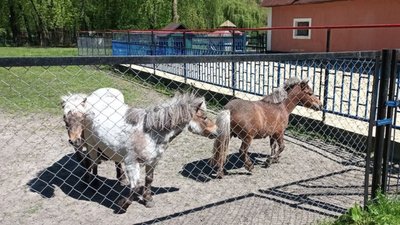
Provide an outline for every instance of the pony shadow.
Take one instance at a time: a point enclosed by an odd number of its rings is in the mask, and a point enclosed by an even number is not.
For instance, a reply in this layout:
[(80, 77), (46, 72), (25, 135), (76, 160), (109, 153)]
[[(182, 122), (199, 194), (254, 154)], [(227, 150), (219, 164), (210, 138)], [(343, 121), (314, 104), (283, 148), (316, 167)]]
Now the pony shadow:
[[(215, 172), (214, 168), (210, 164), (210, 159), (203, 159), (201, 160), (195, 161), (184, 165), (182, 169), (179, 173), (183, 176), (194, 180), (200, 182), (208, 182), (213, 179), (216, 179)], [(235, 172), (233, 173), (227, 171), (237, 169), (244, 167), (244, 162), (240, 158), (240, 153), (228, 154), (226, 162), (224, 166), (224, 170), (225, 174), (245, 175), (251, 175), (251, 172)], [(255, 165), (261, 165), (265, 162), (257, 158), (266, 158), (267, 156), (266, 154), (254, 153), (248, 153), (251, 161)]]
[[(130, 188), (126, 186), (122, 186), (118, 180), (108, 179), (104, 177), (98, 176), (95, 177), (98, 187), (94, 188), (82, 179), (86, 169), (79, 164), (76, 157), (76, 153), (72, 153), (64, 156), (52, 165), (38, 173), (36, 177), (30, 180), (27, 184), (30, 190), (39, 194), (45, 198), (50, 198), (54, 197), (55, 188), (58, 187), (68, 196), (78, 200), (90, 201), (95, 202), (108, 208), (112, 209), (115, 213), (120, 212), (121, 209), (117, 203), (121, 197), (128, 197), (130, 192)], [(151, 187), (152, 195), (178, 191), (180, 189), (173, 187)], [(140, 200), (138, 199), (134, 201), (140, 202)]]

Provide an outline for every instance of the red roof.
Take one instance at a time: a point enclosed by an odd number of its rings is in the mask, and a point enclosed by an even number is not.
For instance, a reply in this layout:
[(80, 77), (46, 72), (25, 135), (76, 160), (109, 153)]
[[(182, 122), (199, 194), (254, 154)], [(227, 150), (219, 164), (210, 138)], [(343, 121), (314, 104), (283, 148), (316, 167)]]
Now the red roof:
[(266, 7), (282, 6), (289, 5), (294, 5), (307, 4), (320, 3), (331, 2), (340, 1), (344, 1), (342, 0), (263, 0), (263, 3), (262, 1), (261, 6)]

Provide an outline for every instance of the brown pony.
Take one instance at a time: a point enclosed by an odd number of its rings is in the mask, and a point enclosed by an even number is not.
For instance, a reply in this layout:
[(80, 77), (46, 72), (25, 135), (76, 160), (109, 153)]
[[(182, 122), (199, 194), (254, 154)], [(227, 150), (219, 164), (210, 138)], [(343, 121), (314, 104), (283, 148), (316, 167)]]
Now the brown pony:
[(227, 103), (224, 108), (225, 110), (221, 113), (220, 120), (216, 122), (219, 129), (219, 134), (214, 143), (212, 163), (216, 168), (218, 178), (222, 178), (224, 174), (223, 167), (226, 160), (229, 141), (232, 136), (237, 137), (243, 141), (240, 148), (241, 157), (247, 170), (250, 171), (255, 168), (248, 155), (248, 150), (253, 140), (270, 137), (271, 154), (264, 164), (268, 166), (279, 161), (280, 153), (284, 150), (284, 132), (288, 125), (289, 115), (297, 105), (301, 105), (307, 108), (318, 110), (322, 110), (322, 105), (319, 99), (314, 95), (312, 90), (308, 83), (308, 79), (302, 80), (296, 77), (291, 77), (285, 83), (283, 89), (279, 89), (271, 94), (258, 101), (251, 101), (239, 99), (235, 99)]

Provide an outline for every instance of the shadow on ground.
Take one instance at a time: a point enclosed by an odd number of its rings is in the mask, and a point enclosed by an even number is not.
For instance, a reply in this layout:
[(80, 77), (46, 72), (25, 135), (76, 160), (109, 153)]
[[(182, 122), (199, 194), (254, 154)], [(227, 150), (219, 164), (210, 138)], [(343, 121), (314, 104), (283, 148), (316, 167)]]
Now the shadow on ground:
[[(210, 159), (201, 159), (203, 160), (198, 160), (184, 165), (182, 169), (179, 173), (183, 176), (194, 180), (200, 182), (207, 182), (211, 180), (216, 178), (215, 171), (210, 164)], [(224, 168), (225, 174), (232, 175), (251, 175), (251, 172), (231, 172), (231, 170), (238, 169), (244, 167), (244, 163), (240, 158), (240, 153), (235, 153), (228, 155)], [(250, 160), (252, 161), (254, 165), (263, 165), (267, 156), (266, 154), (253, 153), (249, 153)], [(264, 160), (260, 160), (260, 158), (264, 158)]]
[[(77, 161), (76, 155), (71, 153), (66, 155), (52, 165), (38, 173), (36, 177), (30, 180), (27, 184), (29, 187), (30, 191), (41, 194), (45, 198), (50, 198), (54, 197), (55, 187), (59, 187), (66, 195), (75, 199), (95, 202), (106, 207), (114, 210), (114, 212), (119, 212), (121, 208), (117, 205), (117, 201), (122, 197), (128, 197), (129, 195), (130, 188), (126, 186), (122, 186), (116, 179), (110, 179), (100, 176), (96, 176), (98, 187), (94, 188), (82, 179), (86, 170)], [(151, 189), (153, 195), (177, 191), (180, 189), (173, 187), (152, 187)]]

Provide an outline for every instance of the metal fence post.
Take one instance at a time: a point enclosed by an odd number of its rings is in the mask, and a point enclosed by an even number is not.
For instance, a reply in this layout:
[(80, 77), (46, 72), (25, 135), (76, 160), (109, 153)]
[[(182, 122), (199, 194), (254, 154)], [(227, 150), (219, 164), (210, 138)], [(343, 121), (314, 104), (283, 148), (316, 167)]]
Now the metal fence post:
[(329, 91), (328, 92), (329, 86), (329, 62), (326, 60), (324, 60), (325, 63), (324, 82), (323, 101), (322, 104), (323, 104), (322, 115), (322, 122), (325, 122), (326, 116), (326, 111), (328, 103), (328, 99)]
[(155, 39), (154, 32), (152, 29), (151, 34), (151, 47), (150, 45), (151, 49), (151, 55), (155, 55)]
[(382, 174), (382, 164), (384, 147), (384, 143), (385, 127), (388, 124), (384, 123), (380, 124), (380, 121), (384, 121), (387, 113), (387, 109), (386, 102), (388, 94), (388, 85), (390, 76), (391, 58), (392, 52), (386, 49), (382, 51), (382, 57), (381, 72), (379, 90), (377, 118), (376, 129), (376, 135), (374, 155), (374, 162), (372, 182), (371, 196), (372, 200), (376, 198), (377, 191), (382, 188), (381, 180)]
[[(327, 107), (328, 97), (329, 76), (329, 66), (328, 68), (329, 62), (326, 61), (325, 67), (324, 80), (324, 90), (323, 103), (322, 118), (322, 122), (325, 122), (326, 117), (326, 113), (325, 111)], [(329, 52), (330, 50), (330, 45), (331, 29), (327, 29), (326, 42), (326, 52)]]
[(130, 55), (130, 33), (128, 30), (127, 44), (128, 49), (127, 50), (127, 55)]
[[(186, 55), (186, 34), (184, 31), (183, 33), (182, 36), (183, 34), (182, 40), (183, 38), (182, 48), (180, 52), (184, 54), (182, 55)], [(184, 82), (186, 85), (187, 81), (187, 65), (188, 64), (184, 63)]]
[(369, 192), (369, 177), (370, 171), (371, 155), (373, 147), (373, 129), (375, 126), (376, 117), (377, 101), (379, 86), (379, 72), (380, 68), (379, 65), (380, 55), (377, 55), (375, 61), (375, 73), (373, 79), (373, 86), (371, 100), (370, 112), (369, 119), (369, 127), (368, 132), (367, 145), (365, 162), (365, 167), (364, 190), (364, 207), (366, 207), (368, 202)]
[[(232, 62), (232, 89), (233, 93), (232, 91), (233, 96), (235, 96), (236, 85), (235, 68), (235, 62)], [(232, 39), (233, 37), (232, 44), (232, 54), (235, 54), (235, 46), (234, 48), (235, 42), (235, 31), (233, 28), (232, 33)]]
[[(388, 153), (392, 143), (391, 139), (392, 129), (392, 123), (390, 123), (390, 124), (386, 126), (385, 137), (384, 149), (383, 154), (383, 166), (382, 171), (383, 169), (382, 182), (382, 193), (385, 193), (386, 191), (387, 184), (388, 168), (389, 154)], [(388, 97), (389, 101), (394, 101), (395, 92), (396, 88), (396, 67), (397, 67), (396, 63), (397, 59), (396, 54), (396, 50), (392, 50), (391, 60), (390, 75), (389, 88), (389, 92)], [(388, 107), (387, 115), (387, 119), (390, 119), (391, 122), (393, 118), (393, 110), (395, 109), (396, 105), (390, 106), (386, 104)]]

